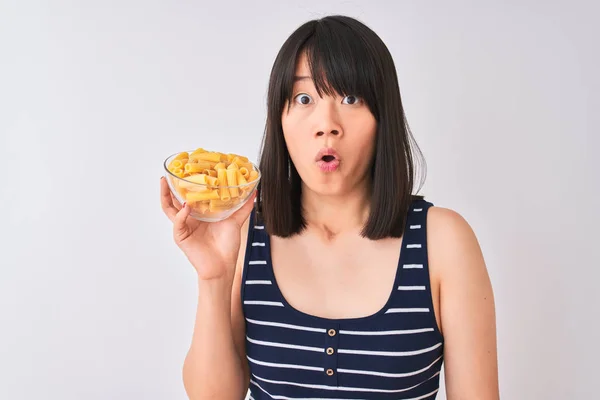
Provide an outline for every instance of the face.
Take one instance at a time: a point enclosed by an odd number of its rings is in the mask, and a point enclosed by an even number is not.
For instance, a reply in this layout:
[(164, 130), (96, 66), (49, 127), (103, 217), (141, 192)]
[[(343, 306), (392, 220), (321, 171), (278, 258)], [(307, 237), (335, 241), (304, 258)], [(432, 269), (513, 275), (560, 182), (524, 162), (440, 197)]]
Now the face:
[(302, 55), (299, 60), (295, 73), (296, 77), (291, 102), (285, 105), (282, 115), (282, 127), (289, 154), (306, 188), (322, 195), (340, 195), (354, 190), (366, 181), (374, 152), (376, 132), (376, 121), (369, 108), (359, 97), (351, 95), (343, 96), (338, 95), (319, 97), (311, 78), (306, 56)]

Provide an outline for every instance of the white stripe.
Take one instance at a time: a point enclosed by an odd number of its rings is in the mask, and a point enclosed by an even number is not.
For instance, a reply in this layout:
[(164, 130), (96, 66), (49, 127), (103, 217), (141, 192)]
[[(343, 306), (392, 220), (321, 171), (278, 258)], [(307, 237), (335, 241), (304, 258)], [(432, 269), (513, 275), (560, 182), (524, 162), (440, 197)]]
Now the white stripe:
[(255, 320), (246, 318), (246, 322), (247, 321), (253, 324), (259, 325), (279, 327), (284, 328), (300, 330), (314, 332), (323, 333), (327, 333), (326, 329), (307, 327), (289, 324), (273, 322)]
[(250, 280), (246, 281), (247, 286), (248, 285), (271, 285), (272, 283), (271, 281), (267, 280)]
[(256, 400), (251, 396), (253, 395), (249, 395), (249, 400)]
[(435, 394), (439, 391), (439, 388), (425, 395), (423, 395), (418, 397), (408, 398), (403, 400), (421, 400), (426, 399)]
[(255, 261), (249, 261), (249, 265), (266, 265), (267, 263), (266, 261), (262, 260), (257, 260)]
[[(251, 379), (250, 378), (250, 383), (257, 387), (263, 392), (269, 396), (269, 398), (280, 400), (366, 400), (364, 399), (352, 399), (342, 398), (344, 399), (336, 398), (305, 398), (307, 397), (299, 398), (292, 398), (280, 395), (273, 395), (271, 394), (259, 385), (255, 380)], [(410, 400), (421, 400), (420, 398), (418, 399), (407, 399)]]
[(263, 242), (254, 242), (253, 241), (252, 246), (257, 247), (257, 246), (260, 247), (264, 247), (265, 245), (265, 243)]
[(244, 304), (249, 305), (257, 305), (274, 306), (278, 306), (282, 307), (284, 306), (283, 303), (279, 302), (265, 301), (250, 301), (246, 300), (248, 301), (244, 301)]
[(420, 248), (423, 246), (420, 244), (409, 244), (408, 243), (407, 248)]
[(412, 211), (418, 212), (422, 211), (422, 208), (418, 208), (417, 210), (416, 208)]
[[(363, 388), (351, 387), (331, 386), (315, 384), (307, 384), (288, 381), (280, 381), (262, 378), (254, 374), (252, 374), (253, 377), (259, 380), (267, 383), (294, 386), (315, 389), (337, 391), (360, 392), (390, 393), (398, 393), (408, 391), (413, 389), (428, 381), (422, 382), (418, 384), (408, 388), (398, 389), (385, 389)], [(438, 375), (441, 372), (437, 372), (430, 378), (428, 380)]]
[(261, 230), (264, 229), (264, 226), (257, 226), (259, 225), (253, 227), (256, 229), (257, 229)]
[(428, 308), (391, 308), (386, 311), (386, 315), (388, 313), (409, 313), (424, 312), (428, 312), (431, 310)]
[(250, 338), (246, 336), (247, 340), (252, 343), (265, 346), (284, 348), (288, 348), (293, 349), (310, 351), (317, 352), (324, 352), (325, 350), (324, 348), (320, 348), (307, 346), (302, 346), (283, 343), (272, 342), (256, 340)]
[(424, 395), (417, 397), (406, 399), (404, 400), (421, 400), (426, 399), (435, 394), (439, 391), (439, 388), (431, 392), (425, 395)]
[(344, 373), (362, 375), (367, 375), (384, 377), (395, 378), (401, 378), (413, 376), (420, 374), (426, 371), (436, 364), (436, 363), (442, 359), (442, 355), (433, 362), (428, 366), (419, 370), (411, 372), (405, 373), (387, 373), (381, 372), (360, 370), (344, 369), (338, 369), (338, 373)]
[(414, 334), (431, 332), (435, 330), (432, 328), (424, 328), (420, 329), (404, 330), (380, 331), (352, 331), (340, 330), (340, 334), (352, 335), (369, 336), (374, 336), (395, 335)]
[(412, 225), (411, 224), (410, 229), (421, 229), (421, 225)]
[(405, 269), (421, 269), (423, 268), (423, 264), (404, 264), (403, 267)]
[(264, 366), (280, 368), (298, 369), (314, 371), (324, 371), (325, 369), (321, 367), (315, 367), (300, 365), (291, 364), (287, 364), (273, 363), (255, 360), (248, 356), (247, 355), (248, 360), (255, 364)]
[(257, 387), (263, 392), (269, 396), (270, 398), (280, 400), (291, 400), (291, 398), (284, 396), (276, 395), (272, 395), (258, 384), (257, 382), (252, 379), (250, 379), (250, 383), (256, 386)]
[(364, 355), (387, 356), (410, 356), (422, 354), (429, 352), (438, 348), (443, 344), (439, 343), (435, 345), (428, 348), (412, 351), (398, 352), (376, 351), (362, 350), (340, 349), (338, 351), (339, 354), (347, 354)]
[(399, 285), (398, 290), (405, 291), (421, 291), (426, 289), (425, 286), (400, 286)]

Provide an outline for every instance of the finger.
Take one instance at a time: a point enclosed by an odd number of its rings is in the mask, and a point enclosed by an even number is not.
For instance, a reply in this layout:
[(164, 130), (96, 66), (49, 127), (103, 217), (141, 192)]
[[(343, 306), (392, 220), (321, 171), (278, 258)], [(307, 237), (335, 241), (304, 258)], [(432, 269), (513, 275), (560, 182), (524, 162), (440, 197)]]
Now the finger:
[(233, 218), (240, 227), (241, 227), (250, 214), (254, 206), (254, 200), (256, 197), (257, 192), (255, 190), (242, 207), (234, 213), (232, 214), (231, 218)]
[(173, 205), (170, 188), (164, 177), (161, 177), (160, 185), (161, 191), (161, 206), (163, 211), (171, 221), (173, 221), (178, 211)]
[(187, 218), (191, 211), (191, 207), (184, 203), (181, 210), (177, 213), (174, 219), (174, 236), (177, 241), (184, 240), (189, 234), (189, 229), (187, 225)]

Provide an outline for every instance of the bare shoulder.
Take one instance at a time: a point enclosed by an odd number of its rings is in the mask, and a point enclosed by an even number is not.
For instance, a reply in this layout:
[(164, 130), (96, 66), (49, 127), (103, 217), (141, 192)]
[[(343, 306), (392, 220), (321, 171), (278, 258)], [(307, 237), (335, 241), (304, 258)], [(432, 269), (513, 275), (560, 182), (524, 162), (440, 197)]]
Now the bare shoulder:
[(448, 274), (454, 274), (458, 272), (456, 269), (485, 269), (483, 258), (478, 240), (474, 231), (469, 223), (461, 214), (454, 210), (446, 208), (433, 206), (429, 209), (427, 219), (427, 231), (428, 250), (431, 266), (436, 274), (442, 277)]

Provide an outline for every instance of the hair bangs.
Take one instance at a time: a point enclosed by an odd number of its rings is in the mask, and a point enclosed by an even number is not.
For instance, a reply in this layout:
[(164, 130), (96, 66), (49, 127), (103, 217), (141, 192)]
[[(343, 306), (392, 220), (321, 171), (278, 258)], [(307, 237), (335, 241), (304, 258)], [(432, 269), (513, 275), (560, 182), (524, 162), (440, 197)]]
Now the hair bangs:
[(341, 21), (334, 19), (320, 21), (314, 24), (312, 31), (298, 49), (295, 55), (294, 71), (286, 72), (285, 92), (284, 96), (288, 102), (292, 100), (296, 64), (302, 54), (306, 55), (311, 77), (319, 97), (336, 95), (343, 96), (352, 95), (357, 96), (364, 100), (377, 119), (378, 111), (376, 93), (376, 79), (378, 75), (375, 55), (370, 52), (368, 47), (359, 34)]

